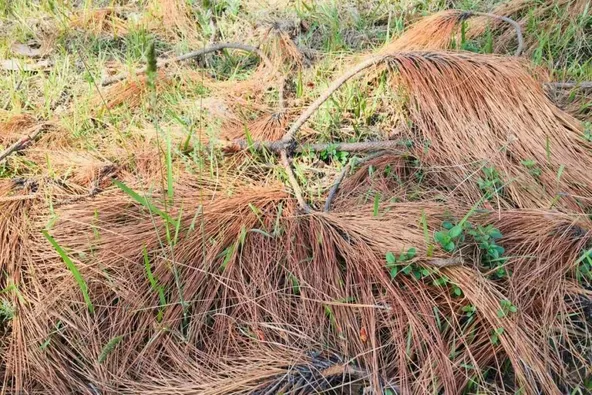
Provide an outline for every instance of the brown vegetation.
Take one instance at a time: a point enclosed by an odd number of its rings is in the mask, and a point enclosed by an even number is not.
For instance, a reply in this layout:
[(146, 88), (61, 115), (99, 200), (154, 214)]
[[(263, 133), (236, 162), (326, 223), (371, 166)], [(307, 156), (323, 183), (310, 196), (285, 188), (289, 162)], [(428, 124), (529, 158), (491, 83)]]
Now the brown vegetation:
[[(222, 125), (221, 138), (240, 149), (220, 152), (217, 139), (202, 135), (186, 140), (174, 130), (166, 136), (181, 152), (176, 162), (169, 158), (157, 127), (129, 128), (124, 136), (97, 137), (92, 151), (73, 143), (59, 127), (49, 126), (45, 137), (24, 144), (4, 157), (15, 173), (11, 180), (0, 180), (0, 314), (0, 394), (16, 392), (107, 394), (218, 394), (379, 393), (383, 390), (417, 394), (487, 391), (491, 393), (560, 394), (590, 376), (590, 295), (577, 267), (592, 244), (591, 195), (592, 144), (584, 138), (582, 124), (552, 103), (542, 89), (543, 74), (534, 75), (526, 61), (515, 57), (444, 51), (466, 13), (449, 10), (420, 21), (401, 37), (349, 70), (305, 109), (297, 108), (285, 88), (288, 74), (304, 66), (302, 55), (288, 34), (271, 26), (256, 51), (263, 61), (245, 82), (217, 81), (195, 72), (190, 75), (215, 92), (203, 108)], [(386, 87), (401, 103), (382, 102), (385, 113), (398, 113), (407, 123), (393, 138), (401, 141), (372, 142), (359, 150), (375, 152), (360, 163), (350, 162), (330, 191), (299, 185), (303, 177), (289, 163), (317, 133), (302, 133), (303, 126), (345, 82), (363, 74), (364, 94)], [(162, 70), (153, 87), (142, 73), (114, 83), (93, 98), (93, 115), (122, 105), (137, 109), (169, 88), (173, 79)], [(41, 126), (33, 116), (19, 115), (0, 124), (0, 143), (9, 146)], [(188, 10), (172, 1), (160, 1), (160, 10), (175, 34), (189, 28)], [(436, 240), (448, 223), (461, 227), (451, 250)], [(494, 240), (502, 250), (494, 260), (483, 243)], [(240, 109), (257, 110), (258, 118), (247, 118)], [(277, 99), (265, 100), (269, 88), (277, 90)], [(279, 153), (284, 170), (271, 158)], [(482, 229), (489, 229), (489, 239), (480, 239)], [(192, 153), (199, 160), (183, 166)], [(286, 192), (286, 178), (294, 193)]]

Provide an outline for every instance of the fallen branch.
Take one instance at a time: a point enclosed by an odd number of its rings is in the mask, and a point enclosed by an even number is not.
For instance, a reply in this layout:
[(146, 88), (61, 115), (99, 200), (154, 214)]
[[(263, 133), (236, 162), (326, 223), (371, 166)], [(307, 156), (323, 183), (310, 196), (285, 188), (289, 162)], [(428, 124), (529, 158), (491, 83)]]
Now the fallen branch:
[(332, 187), (327, 198), (326, 202), (324, 206), (324, 212), (329, 212), (332, 203), (342, 182), (347, 174), (351, 169), (355, 165), (359, 165), (371, 160), (385, 153), (383, 152), (377, 152), (361, 159), (355, 159), (350, 160), (348, 164), (343, 168)]
[(387, 54), (383, 56), (378, 56), (370, 58), (356, 66), (336, 80), (328, 87), (322, 95), (309, 106), (305, 112), (301, 114), (297, 120), (292, 125), (283, 138), (282, 141), (289, 143), (293, 141), (297, 132), (304, 124), (318, 109), (321, 105), (329, 99), (332, 94), (336, 91), (346, 82), (364, 70), (380, 63), (389, 57)]
[(49, 124), (45, 123), (33, 127), (33, 131), (22, 137), (16, 142), (0, 153), (0, 162), (5, 159), (13, 153), (19, 151), (23, 149), (37, 138), (41, 133), (45, 132), (48, 128)]
[(558, 89), (572, 89), (576, 88), (583, 89), (592, 89), (592, 81), (583, 81), (581, 82), (555, 82), (545, 83), (545, 86), (548, 87)]
[[(195, 51), (172, 58), (159, 60), (157, 63), (158, 68), (163, 67), (169, 64), (183, 61), (191, 59), (210, 53), (225, 49), (234, 49), (256, 53), (267, 66), (273, 71), (274, 68), (271, 62), (263, 52), (257, 47), (239, 43), (220, 43)], [(123, 73), (104, 79), (101, 84), (103, 87), (125, 79), (133, 75), (139, 75), (144, 73), (147, 71), (147, 67), (145, 66), (132, 73)]]
[(274, 141), (255, 141), (250, 143), (245, 140), (234, 140), (230, 142), (222, 142), (222, 148), (228, 151), (237, 151), (247, 149), (252, 149), (257, 151), (266, 150), (276, 153), (280, 153), (283, 150), (296, 153), (315, 152), (321, 152), (330, 149), (335, 149), (336, 151), (351, 152), (367, 152), (389, 150), (404, 147), (406, 143), (396, 140), (391, 140), (364, 142), (348, 143), (327, 143), (305, 144), (298, 145), (292, 142), (286, 142), (282, 140)]
[(515, 21), (513, 19), (495, 14), (489, 13), (480, 12), (472, 11), (468, 11), (467, 13), (470, 17), (470, 15), (474, 15), (486, 17), (500, 20), (505, 22), (513, 26), (516, 32), (517, 39), (518, 43), (518, 46), (515, 52), (514, 56), (519, 57), (523, 51), (524, 45), (524, 41), (520, 25)]

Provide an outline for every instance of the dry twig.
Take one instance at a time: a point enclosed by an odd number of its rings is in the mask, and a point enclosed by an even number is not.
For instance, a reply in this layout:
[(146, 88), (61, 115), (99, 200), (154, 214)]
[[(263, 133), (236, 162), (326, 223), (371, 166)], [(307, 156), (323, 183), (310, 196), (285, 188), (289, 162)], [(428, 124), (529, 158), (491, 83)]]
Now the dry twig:
[(0, 161), (4, 160), (13, 153), (19, 151), (23, 149), (30, 143), (35, 140), (38, 136), (47, 130), (49, 124), (44, 123), (34, 127), (32, 132), (22, 137), (16, 142), (0, 153)]

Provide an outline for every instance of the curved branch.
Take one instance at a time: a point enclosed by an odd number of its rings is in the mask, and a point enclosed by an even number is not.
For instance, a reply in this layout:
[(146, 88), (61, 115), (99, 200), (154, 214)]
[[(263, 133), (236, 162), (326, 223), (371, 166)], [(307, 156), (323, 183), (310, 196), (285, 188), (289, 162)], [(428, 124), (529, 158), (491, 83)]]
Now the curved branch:
[[(157, 63), (157, 67), (163, 67), (169, 64), (183, 61), (201, 56), (210, 53), (226, 49), (234, 49), (256, 53), (269, 68), (273, 70), (274, 68), (272, 63), (266, 55), (257, 47), (239, 43), (220, 43), (195, 51), (191, 52), (172, 58), (159, 60)], [(103, 87), (125, 79), (133, 75), (139, 75), (144, 73), (147, 71), (147, 67), (143, 67), (130, 74), (131, 73), (123, 73), (104, 79), (101, 84)]]
[(474, 11), (468, 11), (467, 14), (481, 16), (494, 19), (500, 20), (509, 24), (513, 26), (516, 32), (517, 39), (518, 43), (518, 46), (515, 52), (514, 56), (519, 57), (523, 51), (524, 45), (524, 41), (521, 28), (519, 24), (511, 18), (491, 13), (480, 12)]
[(301, 114), (286, 133), (282, 139), (282, 141), (287, 143), (293, 141), (295, 136), (298, 131), (323, 103), (327, 101), (333, 93), (339, 89), (343, 84), (364, 70), (380, 63), (390, 56), (388, 55), (383, 55), (370, 58), (365, 61), (360, 63), (336, 80), (324, 91), (322, 95), (318, 98), (309, 106), (305, 112)]

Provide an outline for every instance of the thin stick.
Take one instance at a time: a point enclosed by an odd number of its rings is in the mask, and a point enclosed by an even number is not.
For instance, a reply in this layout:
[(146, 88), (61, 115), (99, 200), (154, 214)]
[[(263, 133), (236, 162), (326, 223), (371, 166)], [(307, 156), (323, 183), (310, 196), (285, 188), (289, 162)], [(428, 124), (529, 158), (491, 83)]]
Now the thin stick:
[(0, 154), (0, 162), (5, 159), (13, 153), (21, 150), (25, 148), (28, 144), (36, 139), (41, 133), (46, 131), (49, 124), (42, 124), (35, 127), (32, 133), (22, 137), (16, 142), (10, 146)]
[(280, 151), (280, 157), (283, 165), (286, 171), (288, 178), (293, 190), (295, 196), (301, 208), (307, 213), (311, 213), (313, 211), (310, 207), (305, 201), (302, 195), (302, 192), (293, 172), (286, 150), (285, 149)]
[(364, 70), (380, 63), (387, 59), (388, 55), (383, 56), (378, 56), (370, 58), (351, 69), (330, 85), (321, 96), (310, 105), (305, 112), (301, 114), (297, 120), (292, 125), (282, 139), (285, 142), (292, 142), (294, 139), (297, 132), (324, 102), (328, 100), (333, 93), (341, 87), (344, 83)]
[(329, 212), (332, 202), (336, 195), (341, 183), (354, 165), (359, 165), (364, 163), (384, 154), (384, 152), (377, 152), (361, 159), (354, 159), (350, 160), (348, 164), (343, 168), (332, 187), (327, 198), (326, 202), (324, 206), (324, 212)]
[[(269, 68), (273, 70), (274, 68), (271, 62), (263, 52), (257, 47), (239, 43), (220, 43), (195, 51), (172, 58), (159, 60), (157, 63), (157, 67), (163, 67), (169, 64), (183, 61), (201, 56), (210, 53), (225, 49), (234, 49), (256, 53)], [(123, 73), (107, 78), (102, 81), (102, 86), (106, 86), (125, 79), (132, 75), (139, 75), (144, 73), (148, 70), (146, 66), (137, 70), (131, 74), (129, 73)]]
[(291, 151), (296, 153), (317, 152), (321, 152), (330, 148), (338, 151), (351, 152), (367, 152), (389, 150), (404, 147), (406, 143), (396, 140), (391, 140), (364, 142), (348, 143), (327, 143), (305, 144), (297, 145), (291, 149), (294, 144), (289, 142), (284, 142), (283, 140), (271, 141), (255, 141), (250, 144), (245, 140), (240, 139), (229, 142), (222, 142), (223, 148), (232, 151), (236, 151), (244, 149), (264, 150), (268, 150), (275, 153), (279, 153), (283, 150)]
[(513, 26), (516, 32), (517, 39), (518, 43), (518, 46), (515, 52), (514, 56), (519, 57), (523, 50), (524, 45), (524, 41), (521, 28), (517, 22), (510, 18), (490, 13), (479, 12), (473, 11), (469, 11), (468, 14), (471, 15), (477, 15), (500, 20), (505, 22)]
[(555, 82), (545, 83), (545, 86), (557, 89), (571, 89), (575, 88), (584, 89), (592, 89), (592, 81), (585, 81), (581, 82)]

